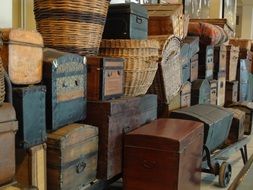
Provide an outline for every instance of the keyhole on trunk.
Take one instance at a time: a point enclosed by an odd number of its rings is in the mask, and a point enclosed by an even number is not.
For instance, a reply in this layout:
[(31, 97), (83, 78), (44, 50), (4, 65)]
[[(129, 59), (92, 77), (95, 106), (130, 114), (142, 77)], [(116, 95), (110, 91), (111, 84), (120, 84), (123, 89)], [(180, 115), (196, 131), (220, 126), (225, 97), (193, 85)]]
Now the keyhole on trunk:
[(75, 80), (75, 85), (78, 86), (79, 84), (77, 80)]

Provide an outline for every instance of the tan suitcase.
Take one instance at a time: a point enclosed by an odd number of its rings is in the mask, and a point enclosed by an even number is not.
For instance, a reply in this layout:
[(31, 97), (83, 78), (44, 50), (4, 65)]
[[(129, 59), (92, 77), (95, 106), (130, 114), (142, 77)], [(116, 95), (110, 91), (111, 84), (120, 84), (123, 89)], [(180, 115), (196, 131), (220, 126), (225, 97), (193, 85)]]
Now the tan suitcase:
[(5, 69), (8, 70), (9, 76), (12, 83), (19, 85), (24, 85), (35, 84), (41, 82), (42, 78), (42, 63), (43, 51), (42, 53), (43, 41), (42, 36), (38, 32), (32, 31), (28, 31), (20, 29), (0, 29), (0, 36), (2, 39), (4, 46), (0, 52), (0, 54), (2, 57)]

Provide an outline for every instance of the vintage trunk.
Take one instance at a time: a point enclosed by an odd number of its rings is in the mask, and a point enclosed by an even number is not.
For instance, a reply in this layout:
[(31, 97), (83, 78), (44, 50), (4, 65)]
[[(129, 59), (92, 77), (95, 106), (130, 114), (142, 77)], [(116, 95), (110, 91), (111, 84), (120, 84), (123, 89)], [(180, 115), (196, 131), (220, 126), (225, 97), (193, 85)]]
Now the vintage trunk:
[(60, 52), (52, 49), (45, 49), (44, 52), (43, 79), (44, 82), (47, 87), (47, 93), (46, 98), (47, 106), (46, 110), (47, 122), (47, 129), (51, 130), (55, 130), (62, 126), (78, 121), (83, 120), (86, 115), (86, 82), (87, 78), (86, 65), (86, 59), (78, 55)]
[(227, 51), (226, 68), (226, 78), (228, 81), (232, 81), (236, 80), (237, 69), (239, 54), (239, 47), (236, 47), (232, 45), (227, 45)]
[(240, 47), (240, 48), (244, 49), (251, 50), (251, 40), (247, 39), (243, 39), (235, 38), (232, 39), (233, 38), (229, 39), (229, 44)]
[(224, 72), (219, 72), (218, 75), (218, 81), (217, 96), (217, 105), (222, 106), (224, 106), (225, 102), (226, 85), (226, 73)]
[(180, 98), (181, 96), (180, 106), (181, 108), (186, 107), (190, 107), (191, 105), (191, 86), (192, 88), (191, 82), (187, 82), (183, 84), (180, 91)]
[(112, 99), (121, 97), (124, 93), (123, 85), (124, 79), (124, 59), (120, 58), (98, 57), (87, 57), (87, 99), (91, 101)]
[(228, 105), (234, 103), (238, 101), (238, 81), (230, 81), (232, 82), (227, 81), (226, 84), (225, 100), (225, 105)]
[(19, 183), (25, 186), (30, 187), (34, 186), (38, 188), (40, 190), (46, 190), (47, 188), (46, 175), (46, 144), (42, 144), (29, 148), (28, 150), (20, 149), (16, 149), (16, 178)]
[(199, 56), (199, 62), (198, 73), (198, 77), (204, 79), (213, 79), (213, 75), (214, 63), (213, 64), (214, 58), (214, 47), (212, 46), (202, 46), (200, 47)]
[[(126, 135), (124, 149), (124, 172), (123, 176), (124, 186), (124, 190), (162, 190), (166, 189), (175, 190), (181, 190), (185, 189), (190, 190), (199, 190), (201, 182), (201, 161), (204, 131), (203, 128), (203, 123), (176, 119), (158, 119), (153, 122), (143, 126), (140, 128), (133, 131)], [(154, 181), (154, 173), (156, 177)]]
[(99, 128), (83, 124), (74, 124), (68, 125), (48, 135), (47, 146), (48, 146), (47, 153), (47, 190), (69, 190), (80, 189), (92, 182), (96, 179), (97, 167), (98, 141), (98, 129)]
[(228, 106), (234, 108), (235, 108), (240, 110), (244, 112), (245, 112), (245, 116), (244, 125), (243, 123), (244, 127), (244, 134), (246, 135), (250, 135), (252, 134), (253, 118), (253, 104), (252, 102), (248, 102), (244, 101), (246, 102), (238, 102)]
[(217, 95), (218, 85), (218, 81), (216, 80), (211, 80), (210, 83), (211, 92), (210, 93), (210, 104), (215, 105), (217, 105)]
[(4, 65), (6, 70), (8, 68), (9, 77), (13, 84), (24, 85), (40, 83), (42, 79), (42, 73), (43, 41), (42, 36), (38, 32), (32, 31), (28, 31), (20, 29), (0, 29), (0, 36), (3, 40), (4, 46), (3, 50), (0, 50), (0, 54), (3, 58)]
[(192, 83), (191, 96), (191, 105), (202, 104), (210, 104), (210, 93), (211, 89), (209, 81), (206, 79), (198, 79)]
[(7, 103), (4, 103), (0, 108), (0, 153), (1, 151), (0, 158), (0, 185), (2, 185), (10, 182), (14, 180), (15, 170), (15, 134), (18, 129), (18, 123), (16, 119), (16, 114), (14, 109), (11, 104)]
[(198, 66), (199, 62), (198, 59), (199, 55), (197, 54), (195, 54), (190, 60), (191, 69), (191, 73), (190, 80), (192, 82), (198, 79)]
[(144, 95), (146, 96), (131, 97), (108, 101), (99, 101), (95, 102), (89, 101), (87, 107), (87, 118), (85, 121), (85, 123), (93, 125), (99, 127), (99, 148), (98, 173), (97, 178), (105, 180), (110, 179), (122, 172), (122, 164), (123, 138), (123, 134), (135, 129), (144, 124), (156, 119), (157, 117), (157, 95)]
[(41, 144), (46, 141), (46, 107), (45, 109), (46, 103), (45, 104), (46, 94), (46, 86), (31, 86), (29, 87), (19, 87), (13, 88), (13, 104), (16, 111), (18, 122), (19, 120), (19, 129), (16, 136), (16, 146), (19, 148), (29, 148), (35, 145)]
[(250, 70), (249, 65), (250, 65), (248, 60), (246, 59), (241, 59), (239, 65), (240, 63), (239, 67), (240, 66), (238, 71), (237, 78), (239, 82), (239, 101), (246, 101), (247, 97), (248, 86), (249, 78), (249, 74)]
[(242, 48), (240, 48), (239, 55), (239, 59), (248, 59), (250, 62), (251, 64), (252, 60), (252, 52), (249, 50)]
[(204, 123), (205, 131), (204, 140), (204, 144), (211, 152), (224, 143), (228, 136), (230, 128), (232, 122), (233, 114), (220, 106), (203, 104), (199, 104), (188, 108), (184, 108), (179, 110), (173, 111), (170, 116), (172, 118), (176, 118), (189, 120), (200, 121)]
[(103, 35), (103, 39), (146, 39), (148, 34), (148, 14), (146, 8), (140, 5), (133, 3), (129, 3), (125, 4), (110, 4), (109, 9), (105, 26)]
[(243, 138), (244, 134), (244, 126), (245, 116), (245, 112), (242, 111), (238, 109), (229, 108), (225, 108), (229, 111), (233, 113), (233, 118), (230, 130), (229, 135), (226, 141), (226, 144), (232, 144)]
[(189, 50), (190, 46), (187, 44), (185, 43), (181, 45), (180, 52), (180, 58), (182, 70), (182, 84), (189, 80), (190, 78), (190, 63)]
[(220, 45), (222, 46), (216, 47), (214, 49), (214, 76), (216, 76), (217, 78), (218, 73), (222, 71), (226, 71), (226, 67), (227, 55), (227, 47), (224, 45)]
[(199, 37), (195, 36), (187, 36), (186, 38), (181, 41), (184, 43), (189, 44), (190, 48), (189, 49), (189, 57), (191, 58), (199, 52)]

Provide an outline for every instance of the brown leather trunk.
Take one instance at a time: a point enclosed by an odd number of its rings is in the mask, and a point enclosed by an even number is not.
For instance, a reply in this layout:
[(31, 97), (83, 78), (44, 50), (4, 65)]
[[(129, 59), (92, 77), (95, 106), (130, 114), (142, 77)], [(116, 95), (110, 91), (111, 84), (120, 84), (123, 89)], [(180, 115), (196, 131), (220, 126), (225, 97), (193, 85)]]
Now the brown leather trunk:
[(232, 82), (227, 81), (226, 84), (225, 99), (225, 105), (228, 105), (234, 103), (238, 101), (238, 81), (230, 81)]
[(47, 147), (48, 145), (47, 154), (47, 190), (61, 190), (80, 189), (84, 187), (96, 179), (97, 160), (98, 144), (98, 132), (97, 128), (92, 126), (81, 124), (72, 124), (59, 129), (52, 133), (48, 134)]
[(87, 66), (88, 64), (87, 73), (87, 99), (91, 101), (102, 100), (106, 100), (121, 97), (124, 93), (123, 85), (124, 75), (124, 69), (123, 71), (124, 63), (124, 59), (120, 58), (98, 57), (87, 57)]
[(9, 68), (8, 69), (9, 76), (12, 83), (20, 85), (24, 85), (35, 84), (40, 83), (42, 79), (42, 63), (43, 51), (42, 53), (43, 41), (42, 36), (38, 32), (32, 31), (28, 31), (20, 29), (5, 29), (0, 31), (0, 35), (2, 38), (4, 45), (4, 47), (0, 54), (3, 58), (5, 69)]
[(191, 58), (190, 63), (191, 61), (191, 72), (190, 81), (192, 82), (198, 79), (198, 66), (199, 62), (198, 59), (199, 55), (197, 54), (196, 54)]
[(216, 80), (211, 80), (210, 83), (210, 89), (211, 87), (210, 96), (210, 104), (217, 105), (217, 93), (218, 81)]
[(186, 107), (190, 107), (191, 105), (191, 84), (190, 82), (186, 82), (186, 83), (182, 85), (180, 92), (181, 101), (180, 102), (180, 108)]
[(15, 134), (18, 128), (18, 123), (16, 120), (16, 114), (14, 109), (12, 105), (8, 103), (4, 103), (0, 108), (0, 138), (0, 185), (10, 182), (14, 179), (15, 171)]
[(227, 52), (226, 69), (226, 78), (228, 81), (232, 81), (236, 80), (237, 67), (238, 63), (239, 53), (239, 47), (236, 47), (232, 45), (227, 45)]
[(218, 75), (218, 81), (217, 96), (217, 105), (222, 106), (224, 106), (225, 102), (225, 98), (226, 86), (226, 73), (224, 72), (219, 72)]
[(122, 171), (123, 134), (136, 128), (157, 118), (157, 95), (144, 95), (146, 96), (132, 97), (119, 99), (108, 101), (89, 101), (87, 105), (87, 118), (84, 122), (98, 127), (99, 129), (99, 150), (98, 169), (98, 173), (97, 178), (105, 180), (110, 179), (121, 173)]
[(201, 177), (201, 173), (202, 149), (204, 136), (203, 123), (176, 119), (159, 119), (127, 134), (125, 138), (124, 153), (124, 172), (123, 176), (124, 184), (124, 190), (162, 190), (166, 189), (173, 190), (196, 190), (200, 189)]
[(214, 76), (217, 78), (218, 73), (222, 71), (226, 71), (226, 67), (227, 53), (227, 47), (224, 45), (219, 46), (221, 47), (215, 47), (214, 50)]
[(20, 149), (16, 149), (16, 178), (18, 182), (24, 186), (29, 187), (33, 186), (38, 187), (39, 190), (46, 190), (47, 188), (46, 175), (46, 144), (42, 144), (29, 148), (28, 150)]
[(245, 112), (242, 111), (238, 109), (228, 108), (226, 109), (229, 111), (234, 113), (233, 118), (231, 126), (229, 133), (229, 135), (226, 141), (226, 144), (232, 144), (243, 138), (244, 134), (244, 126), (245, 116)]

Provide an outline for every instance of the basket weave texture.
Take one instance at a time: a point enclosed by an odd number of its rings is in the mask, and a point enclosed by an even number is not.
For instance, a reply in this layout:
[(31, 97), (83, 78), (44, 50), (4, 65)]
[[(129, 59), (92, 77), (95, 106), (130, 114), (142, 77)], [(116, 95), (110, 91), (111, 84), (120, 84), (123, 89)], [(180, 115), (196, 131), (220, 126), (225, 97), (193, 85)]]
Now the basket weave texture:
[(109, 0), (75, 0), (74, 2), (69, 0), (34, 0), (34, 10), (36, 22), (37, 30), (42, 34), (44, 41), (46, 47), (54, 48), (59, 50), (64, 51), (75, 53), (82, 55), (97, 55), (99, 48), (106, 19), (109, 4)]
[(124, 84), (124, 91), (126, 96), (136, 96), (145, 94), (152, 83), (154, 79), (157, 70), (158, 64), (157, 65), (159, 44), (156, 40), (119, 40), (102, 40), (100, 48), (100, 55), (104, 56), (117, 57), (122, 57), (125, 59), (124, 68), (125, 79)]
[(5, 90), (4, 75), (4, 70), (1, 57), (0, 58), (0, 106), (4, 101), (5, 94)]

